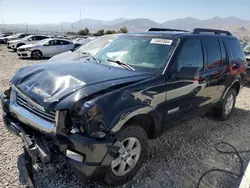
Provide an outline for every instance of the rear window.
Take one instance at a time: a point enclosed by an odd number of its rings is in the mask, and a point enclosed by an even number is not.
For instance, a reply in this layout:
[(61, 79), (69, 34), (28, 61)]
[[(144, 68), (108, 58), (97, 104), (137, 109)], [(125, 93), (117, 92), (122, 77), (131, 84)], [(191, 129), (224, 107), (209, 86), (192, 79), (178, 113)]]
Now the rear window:
[(229, 53), (229, 58), (230, 62), (241, 62), (241, 63), (245, 62), (245, 55), (243, 51), (239, 41), (237, 40), (224, 40), (224, 42)]
[(207, 69), (215, 68), (222, 65), (221, 57), (222, 59), (220, 47), (218, 39), (214, 38), (205, 38), (204, 40), (206, 48), (207, 56), (207, 64), (205, 65)]

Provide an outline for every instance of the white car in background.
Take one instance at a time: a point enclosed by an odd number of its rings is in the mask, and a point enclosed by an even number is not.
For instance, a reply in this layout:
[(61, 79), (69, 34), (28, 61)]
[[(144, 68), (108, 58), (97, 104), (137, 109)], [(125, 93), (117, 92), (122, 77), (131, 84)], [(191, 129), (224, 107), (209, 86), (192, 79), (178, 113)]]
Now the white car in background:
[(72, 41), (75, 45), (75, 49), (76, 48), (89, 42), (96, 38), (97, 37), (88, 37), (84, 38), (79, 38), (75, 39)]
[(18, 34), (11, 35), (4, 38), (5, 42), (6, 44), (7, 42), (7, 46), (8, 48), (8, 43), (13, 40), (21, 39), (29, 35), (30, 34), (24, 33), (16, 33)]
[(47, 36), (35, 35), (29, 35), (21, 39), (17, 40), (13, 40), (8, 43), (8, 46), (15, 51), (17, 50), (17, 48), (23, 45), (30, 44), (34, 44), (40, 41), (48, 38)]
[(33, 44), (24, 45), (18, 48), (17, 47), (17, 52), (18, 56), (23, 57), (30, 57), (34, 59), (39, 59), (42, 57), (51, 57), (60, 53), (61, 53), (74, 49), (74, 44), (71, 42), (67, 40), (54, 38), (49, 38), (51, 39), (45, 39), (37, 43)]
[(55, 61), (70, 60), (81, 60), (81, 58), (83, 58), (87, 56), (93, 56), (97, 53), (104, 48), (114, 40), (118, 38), (118, 37), (123, 34), (112, 34), (110, 35), (106, 35), (98, 37), (91, 41), (73, 50), (62, 53), (52, 57), (52, 58), (49, 59), (49, 62)]

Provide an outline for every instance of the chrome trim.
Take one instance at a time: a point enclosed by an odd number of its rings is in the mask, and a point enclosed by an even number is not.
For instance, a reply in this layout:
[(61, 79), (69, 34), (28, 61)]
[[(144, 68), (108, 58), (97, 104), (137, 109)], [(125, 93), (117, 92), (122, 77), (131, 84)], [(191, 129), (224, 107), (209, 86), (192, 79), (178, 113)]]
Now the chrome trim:
[(179, 111), (179, 107), (172, 109), (168, 111), (168, 115), (172, 114)]
[(25, 95), (24, 95), (22, 91), (21, 91), (17, 88), (14, 86), (12, 86), (13, 90), (14, 88), (17, 93), (18, 91), (19, 96), (20, 95), (31, 104), (40, 110), (45, 112), (45, 111), (44, 107), (41, 106), (33, 101)]
[(56, 124), (57, 120), (56, 119), (58, 116), (59, 112), (57, 110), (56, 113), (54, 122), (51, 122), (47, 121), (44, 119), (33, 113), (21, 106), (17, 104), (16, 97), (17, 96), (16, 93), (15, 87), (12, 87), (10, 101), (10, 113), (11, 111), (14, 115), (14, 117), (15, 117), (23, 123), (29, 126), (33, 127), (39, 131), (46, 133), (55, 134), (56, 132)]

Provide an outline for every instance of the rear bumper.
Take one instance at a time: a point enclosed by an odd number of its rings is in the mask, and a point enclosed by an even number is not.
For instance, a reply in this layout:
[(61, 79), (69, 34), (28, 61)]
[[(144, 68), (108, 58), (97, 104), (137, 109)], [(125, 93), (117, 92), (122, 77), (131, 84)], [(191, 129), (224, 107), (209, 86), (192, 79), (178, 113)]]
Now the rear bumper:
[[(79, 172), (85, 177), (89, 179), (99, 180), (104, 177), (105, 173), (111, 162), (116, 155), (120, 147), (119, 143), (115, 142), (115, 138), (108, 138), (104, 140), (98, 140), (91, 138), (85, 137), (81, 135), (77, 134), (73, 134), (59, 133), (55, 136), (53, 136), (53, 144), (49, 141), (47, 137), (26, 125), (11, 115), (11, 113), (9, 110), (9, 101), (2, 93), (1, 97), (1, 101), (3, 110), (3, 114), (2, 118), (5, 126), (9, 131), (22, 138), (25, 149), (34, 162), (38, 162), (44, 164), (52, 163), (60, 157), (67, 160), (71, 166)], [(82, 160), (78, 160), (74, 158), (67, 154), (70, 151), (74, 155), (78, 155), (82, 157)]]

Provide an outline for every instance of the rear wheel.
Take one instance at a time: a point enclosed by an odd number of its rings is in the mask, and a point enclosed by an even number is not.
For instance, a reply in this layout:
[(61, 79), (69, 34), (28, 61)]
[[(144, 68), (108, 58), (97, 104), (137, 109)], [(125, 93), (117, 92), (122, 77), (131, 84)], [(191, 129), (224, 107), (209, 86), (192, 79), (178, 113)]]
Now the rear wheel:
[(104, 183), (109, 186), (116, 186), (124, 184), (131, 180), (139, 170), (145, 159), (147, 155), (148, 144), (148, 140), (147, 135), (143, 128), (139, 126), (135, 125), (131, 125), (122, 130), (121, 131), (118, 135), (118, 140), (121, 142), (122, 146), (119, 151), (117, 155), (113, 160), (110, 165), (109, 169), (104, 179)]
[(236, 92), (233, 88), (229, 90), (222, 102), (219, 106), (219, 107), (212, 109), (212, 114), (220, 120), (224, 121), (228, 119), (231, 115), (234, 109), (236, 100)]
[(42, 56), (42, 52), (38, 50), (34, 50), (31, 54), (31, 57), (34, 59), (40, 59)]

